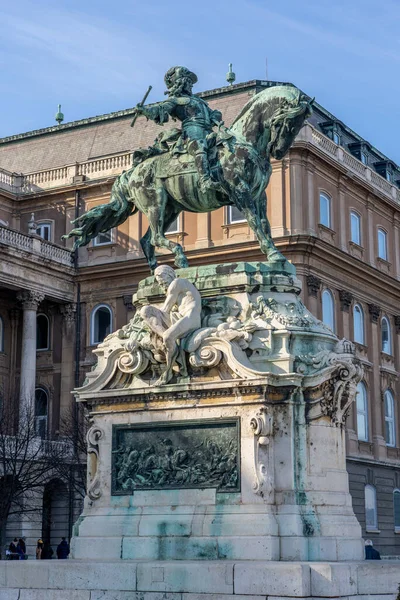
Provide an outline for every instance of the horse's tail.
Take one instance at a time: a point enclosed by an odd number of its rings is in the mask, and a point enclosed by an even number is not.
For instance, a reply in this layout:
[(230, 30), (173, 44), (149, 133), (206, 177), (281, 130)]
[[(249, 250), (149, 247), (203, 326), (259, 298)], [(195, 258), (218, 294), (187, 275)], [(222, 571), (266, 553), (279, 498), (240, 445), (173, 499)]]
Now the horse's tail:
[(73, 236), (76, 237), (73, 248), (74, 250), (81, 246), (85, 246), (100, 233), (105, 233), (124, 222), (129, 216), (137, 212), (137, 208), (134, 204), (130, 196), (129, 182), (132, 171), (132, 169), (121, 174), (114, 183), (112, 188), (110, 202), (95, 207), (71, 222), (73, 224), (77, 224), (80, 226), (70, 231), (67, 235), (62, 236), (62, 239), (67, 239)]

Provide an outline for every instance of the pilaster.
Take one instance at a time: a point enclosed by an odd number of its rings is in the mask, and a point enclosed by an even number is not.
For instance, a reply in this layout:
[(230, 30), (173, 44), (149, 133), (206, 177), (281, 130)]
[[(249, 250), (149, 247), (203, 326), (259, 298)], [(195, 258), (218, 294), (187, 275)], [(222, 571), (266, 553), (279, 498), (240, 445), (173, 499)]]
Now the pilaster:
[[(61, 378), (60, 401), (60, 414), (61, 420), (67, 413), (68, 409), (71, 404), (71, 391), (74, 386), (75, 343), (76, 321), (76, 314), (77, 306), (74, 302), (60, 306), (60, 312), (63, 318), (62, 325), (62, 363)], [(58, 428), (60, 424), (53, 423), (54, 430)]]
[(370, 334), (368, 342), (369, 352), (369, 360), (373, 363), (374, 367), (372, 373), (370, 390), (371, 396), (371, 418), (372, 440), (374, 447), (374, 455), (375, 459), (382, 459), (386, 458), (386, 446), (384, 437), (381, 392), (380, 372), (379, 368), (380, 362), (380, 343), (378, 326), (379, 318), (381, 311), (380, 307), (374, 304), (368, 304), (368, 310), (370, 318)]

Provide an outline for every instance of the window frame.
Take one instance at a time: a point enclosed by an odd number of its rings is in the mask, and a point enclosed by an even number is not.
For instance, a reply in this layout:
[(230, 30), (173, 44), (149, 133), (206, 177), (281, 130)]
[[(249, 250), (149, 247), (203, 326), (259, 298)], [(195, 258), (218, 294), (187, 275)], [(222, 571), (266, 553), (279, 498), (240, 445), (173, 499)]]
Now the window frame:
[[(41, 221), (37, 221), (36, 224), (36, 235), (42, 239), (43, 241), (52, 243), (53, 241), (53, 231), (54, 221), (48, 220), (43, 220)], [(49, 239), (44, 238), (43, 236), (38, 233), (38, 229), (42, 227), (48, 227), (49, 229)]]
[[(365, 325), (364, 312), (361, 305), (357, 302), (353, 307), (353, 341), (361, 345), (365, 345)], [(355, 316), (356, 312), (356, 309), (359, 309), (361, 321), (360, 320), (361, 328), (361, 334), (362, 341), (360, 341), (356, 335), (356, 320)]]
[(368, 155), (364, 152), (361, 151), (360, 154), (360, 160), (366, 167), (368, 164)]
[[(48, 390), (44, 386), (38, 385), (40, 386), (35, 387), (35, 434), (36, 437), (40, 437), (42, 439), (48, 439), (48, 428), (49, 406), (49, 402), (50, 396)], [(36, 398), (36, 391), (40, 391), (44, 393), (46, 397), (46, 415), (37, 415)], [(43, 438), (39, 433), (39, 423), (43, 421), (45, 422), (45, 434)]]
[[(392, 348), (392, 342), (391, 327), (390, 322), (387, 316), (384, 315), (381, 320), (381, 351), (385, 354), (392, 356), (393, 351)], [(387, 329), (388, 340), (387, 341), (388, 346), (388, 350), (384, 350), (383, 331), (384, 333), (383, 325), (384, 321), (386, 323)]]
[[(350, 213), (350, 241), (355, 244), (356, 244), (361, 247), (362, 245), (361, 224), (361, 215), (357, 212), (355, 210), (351, 210)], [(358, 241), (354, 240), (353, 237), (353, 218), (354, 216), (357, 220), (357, 225)]]
[[(394, 396), (391, 390), (387, 389), (384, 393), (384, 409), (385, 431), (385, 442), (387, 447), (396, 447), (396, 435), (395, 412), (395, 403)], [(387, 400), (389, 397), (392, 411), (392, 416), (388, 415), (387, 406)], [(387, 434), (387, 424), (389, 424), (389, 436)]]
[[(325, 288), (322, 293), (321, 297), (322, 313), (322, 319), (323, 323), (329, 327), (335, 334), (336, 328), (335, 300), (333, 294), (329, 288)], [(330, 304), (330, 308), (332, 312), (332, 326), (325, 320), (324, 313), (324, 298), (329, 298)]]
[[(377, 227), (377, 237), (378, 251), (377, 256), (382, 260), (388, 261), (388, 234), (386, 230), (381, 227)], [(384, 252), (385, 256), (381, 255), (380, 234), (383, 234), (384, 238)]]
[[(332, 229), (332, 199), (330, 195), (323, 191), (320, 191), (319, 196), (319, 224), (320, 224), (327, 228)], [(323, 223), (322, 217), (321, 204), (322, 200), (326, 200), (328, 209), (327, 213), (328, 219), (327, 218), (328, 224), (324, 222)]]
[[(377, 494), (376, 487), (371, 484), (366, 484), (364, 490), (364, 496), (365, 516), (366, 532), (379, 532), (378, 525)], [(374, 509), (373, 507), (374, 515), (374, 522), (372, 525), (367, 523), (367, 490), (371, 490), (373, 493), (373, 499)]]
[[(364, 381), (360, 381), (357, 386), (356, 391), (356, 408), (357, 430), (357, 437), (359, 441), (369, 442), (369, 415), (368, 396), (367, 387)], [(365, 437), (360, 437), (359, 418), (358, 418), (360, 414), (363, 417), (365, 425), (364, 431)], [(358, 399), (362, 395), (364, 408), (360, 410)], [(359, 389), (359, 387), (363, 390), (361, 395)]]
[(339, 133), (335, 130), (333, 130), (332, 133), (332, 140), (335, 144), (340, 145), (341, 139), (341, 137)]
[(399, 506), (398, 525), (396, 525), (396, 520), (395, 501), (395, 494), (398, 494), (400, 498), (400, 490), (399, 488), (395, 488), (393, 491), (393, 509), (394, 525), (394, 529), (395, 533), (400, 533), (400, 504)]
[(107, 332), (106, 336), (113, 332), (113, 311), (111, 307), (104, 303), (102, 303), (97, 305), (92, 309), (90, 319), (90, 329), (89, 336), (90, 346), (96, 346), (104, 341), (105, 337), (102, 341), (95, 341), (95, 324), (94, 320), (97, 312), (100, 308), (105, 308), (109, 310), (110, 316), (110, 330), (108, 334)]
[(247, 219), (243, 216), (243, 218), (239, 219), (233, 219), (232, 216), (232, 209), (236, 209), (240, 212), (238, 208), (235, 206), (227, 206), (226, 209), (226, 224), (229, 225), (233, 225), (238, 224), (247, 223)]
[[(174, 220), (169, 227), (165, 232), (165, 234), (171, 235), (176, 234), (180, 232), (180, 215), (177, 215), (176, 219), (174, 219)], [(176, 221), (176, 228), (174, 229), (170, 229), (170, 228), (174, 221)]]
[(0, 316), (0, 353), (4, 353), (5, 349), (4, 342), (4, 321), (1, 315)]
[[(51, 349), (50, 344), (51, 335), (50, 334), (50, 320), (48, 316), (44, 313), (40, 312), (42, 313), (37, 313), (36, 318), (36, 351), (39, 352), (44, 351), (48, 351)], [(38, 348), (38, 321), (39, 317), (45, 317), (47, 321), (47, 346), (42, 348)]]
[[(114, 243), (114, 229), (112, 228), (106, 233), (100, 233), (96, 236), (94, 237), (92, 243), (94, 248), (95, 247), (99, 247), (108, 246)], [(100, 235), (107, 235), (108, 233), (110, 234), (110, 238), (108, 241), (102, 242), (97, 241)]]

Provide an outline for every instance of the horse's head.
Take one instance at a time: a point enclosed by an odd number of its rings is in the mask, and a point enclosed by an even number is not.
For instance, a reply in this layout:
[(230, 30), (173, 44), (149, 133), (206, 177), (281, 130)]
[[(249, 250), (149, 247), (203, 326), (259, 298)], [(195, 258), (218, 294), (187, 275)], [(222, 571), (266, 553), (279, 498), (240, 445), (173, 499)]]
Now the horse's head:
[(304, 123), (305, 119), (312, 113), (312, 102), (308, 102), (304, 96), (299, 91), (297, 102), (293, 102), (283, 101), (282, 104), (272, 116), (270, 122), (270, 139), (267, 152), (274, 158), (280, 160), (285, 156)]
[(308, 102), (305, 96), (295, 87), (291, 85), (269, 87), (253, 97), (243, 108), (231, 127), (234, 132), (243, 136), (256, 148), (260, 155), (268, 159), (270, 155), (279, 160), (286, 154), (306, 119), (312, 112), (312, 102)]

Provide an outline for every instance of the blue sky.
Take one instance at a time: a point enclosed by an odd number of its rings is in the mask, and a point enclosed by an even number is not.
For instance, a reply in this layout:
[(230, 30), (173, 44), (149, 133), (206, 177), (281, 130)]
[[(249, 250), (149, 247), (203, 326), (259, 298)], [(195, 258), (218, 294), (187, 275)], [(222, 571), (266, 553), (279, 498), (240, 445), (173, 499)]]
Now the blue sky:
[(140, 100), (149, 84), (154, 85), (149, 101), (155, 102), (163, 97), (163, 75), (170, 66), (183, 63), (199, 75), (199, 83), (195, 89), (199, 91), (224, 85), (228, 63), (232, 61), (238, 82), (266, 78), (266, 57), (268, 57), (268, 79), (293, 82), (393, 160), (400, 164), (399, 132), (400, 62), (400, 0), (308, 0), (288, 0), (284, 2), (265, 0), (173, 0), (127, 0), (120, 2), (105, 0), (34, 0), (0, 0), (1, 35), (0, 40), (1, 92), (0, 99), (0, 137), (53, 125), (57, 104), (61, 102), (66, 122), (131, 107)]

